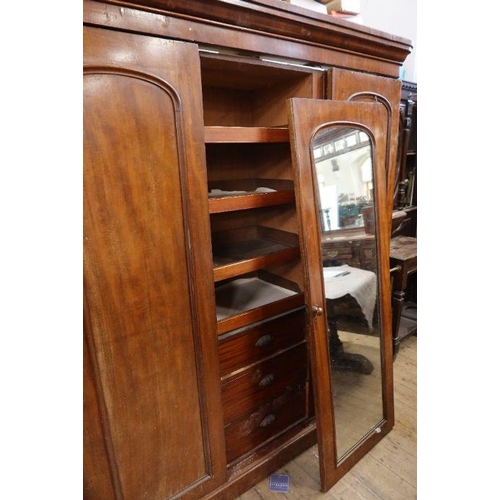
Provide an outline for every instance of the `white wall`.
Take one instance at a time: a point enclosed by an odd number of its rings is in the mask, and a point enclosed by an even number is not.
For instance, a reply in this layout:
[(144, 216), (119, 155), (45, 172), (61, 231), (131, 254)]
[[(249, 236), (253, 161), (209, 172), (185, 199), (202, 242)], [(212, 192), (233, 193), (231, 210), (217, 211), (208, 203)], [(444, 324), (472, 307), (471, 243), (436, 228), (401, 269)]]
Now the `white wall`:
[(360, 24), (410, 39), (413, 43), (413, 49), (411, 54), (407, 58), (403, 66), (405, 73), (402, 79), (417, 83), (417, 0), (360, 0), (361, 4), (361, 15)]
[[(403, 64), (403, 72), (402, 79), (417, 83), (417, 60), (416, 56), (417, 30), (417, 0), (359, 0), (361, 10), (361, 14), (347, 19), (348, 20), (368, 27), (375, 28), (388, 33), (401, 36), (412, 41), (413, 49)], [(289, 3), (316, 11), (326, 13), (326, 7), (317, 0), (283, 0)]]

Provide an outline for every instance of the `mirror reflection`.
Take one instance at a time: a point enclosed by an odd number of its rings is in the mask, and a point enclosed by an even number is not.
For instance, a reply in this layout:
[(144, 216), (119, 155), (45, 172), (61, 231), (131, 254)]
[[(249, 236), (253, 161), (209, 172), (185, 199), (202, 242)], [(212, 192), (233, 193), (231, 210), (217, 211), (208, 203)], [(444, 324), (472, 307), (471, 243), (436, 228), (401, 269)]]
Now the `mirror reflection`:
[(324, 286), (326, 298), (327, 322), (334, 408), (337, 462), (364, 437), (376, 430), (383, 418), (383, 404), (377, 280), (377, 250), (375, 230), (375, 204), (373, 178), (373, 149), (370, 137), (361, 129), (342, 126), (330, 126), (319, 131), (314, 137), (313, 150), (318, 196), (318, 213), (321, 229), (321, 244)]

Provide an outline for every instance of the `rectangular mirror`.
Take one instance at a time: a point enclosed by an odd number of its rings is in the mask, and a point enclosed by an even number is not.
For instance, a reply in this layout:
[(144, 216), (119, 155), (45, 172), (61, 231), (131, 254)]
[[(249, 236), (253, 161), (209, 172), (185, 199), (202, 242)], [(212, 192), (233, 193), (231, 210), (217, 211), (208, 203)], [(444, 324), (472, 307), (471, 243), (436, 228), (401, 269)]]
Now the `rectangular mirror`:
[(305, 264), (306, 285), (305, 295), (309, 313), (310, 346), (322, 488), (328, 490), (393, 427), (394, 421), (390, 316), (390, 294), (388, 240), (389, 228), (386, 209), (387, 110), (381, 102), (357, 102), (291, 99), (289, 103), (290, 132), (296, 178), (298, 211), (302, 228), (301, 250)]

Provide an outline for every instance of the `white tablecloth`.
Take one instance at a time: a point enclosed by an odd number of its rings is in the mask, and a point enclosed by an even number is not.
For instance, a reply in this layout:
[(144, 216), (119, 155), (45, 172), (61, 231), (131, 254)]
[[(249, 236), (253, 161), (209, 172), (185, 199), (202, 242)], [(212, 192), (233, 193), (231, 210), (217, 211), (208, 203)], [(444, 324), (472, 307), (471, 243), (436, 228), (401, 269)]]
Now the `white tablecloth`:
[[(336, 299), (348, 294), (355, 298), (360, 306), (369, 326), (370, 332), (372, 331), (373, 316), (376, 300), (377, 282), (376, 275), (374, 272), (351, 267), (347, 265), (323, 268), (326, 299)], [(350, 274), (340, 275), (346, 271)]]

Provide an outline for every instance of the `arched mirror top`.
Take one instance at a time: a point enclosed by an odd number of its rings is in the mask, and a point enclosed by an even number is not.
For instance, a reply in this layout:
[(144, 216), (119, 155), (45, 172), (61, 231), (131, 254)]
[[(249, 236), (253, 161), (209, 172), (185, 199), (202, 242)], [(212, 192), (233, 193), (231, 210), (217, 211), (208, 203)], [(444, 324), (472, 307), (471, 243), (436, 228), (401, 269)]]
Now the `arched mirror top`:
[(370, 130), (358, 124), (337, 122), (333, 124), (324, 124), (313, 132), (311, 143), (312, 162), (315, 166), (317, 198), (319, 203), (321, 231), (323, 235), (333, 237), (341, 234), (360, 231), (370, 234), (374, 234), (374, 209), (375, 191), (373, 169), (374, 147), (373, 137)]

